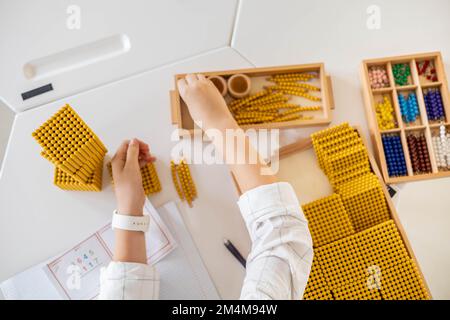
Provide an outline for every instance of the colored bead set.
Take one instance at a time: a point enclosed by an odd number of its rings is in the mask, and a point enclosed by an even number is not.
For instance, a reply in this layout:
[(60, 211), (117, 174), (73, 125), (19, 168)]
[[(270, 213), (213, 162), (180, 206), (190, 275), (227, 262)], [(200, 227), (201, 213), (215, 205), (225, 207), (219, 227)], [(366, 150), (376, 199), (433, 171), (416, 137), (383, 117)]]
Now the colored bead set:
[(416, 63), (417, 69), (419, 76), (423, 76), (424, 77), (431, 82), (437, 82), (438, 80), (436, 69), (432, 60), (425, 60)]
[(445, 113), (442, 99), (441, 94), (439, 89), (435, 88), (432, 88), (424, 90), (424, 98), (425, 104), (428, 120), (433, 121), (441, 120), (444, 121), (445, 119)]
[(171, 169), (172, 179), (176, 190), (178, 195), (182, 201), (186, 200), (189, 206), (192, 207), (193, 200), (197, 198), (197, 189), (191, 175), (189, 167), (186, 161), (183, 158), (178, 165), (172, 159), (171, 164)]
[(405, 158), (402, 145), (400, 136), (396, 134), (382, 134), (382, 140), (383, 148), (388, 169), (388, 173), (390, 177), (401, 176), (407, 175), (407, 170)]
[(407, 85), (411, 84), (409, 80), (409, 78), (411, 75), (411, 71), (409, 63), (399, 63), (401, 64), (396, 64), (392, 65), (392, 70), (394, 78), (395, 84), (401, 86)]
[(411, 161), (412, 169), (415, 174), (432, 173), (432, 169), (428, 149), (426, 139), (424, 133), (420, 133), (416, 134), (407, 134), (407, 141), (408, 149)]
[[(337, 185), (332, 183), (335, 194), (301, 206), (308, 220), (308, 224), (313, 241), (314, 257), (311, 271), (303, 298), (309, 300), (360, 300), (401, 299), (429, 299), (427, 291), (415, 264), (408, 252), (395, 223), (391, 218), (380, 180), (370, 171), (360, 171), (359, 175), (347, 175), (347, 180)], [(345, 122), (344, 124), (320, 131), (311, 136), (314, 148), (320, 165), (330, 179), (336, 176), (332, 170), (343, 170), (338, 166), (328, 166), (329, 158), (346, 152), (350, 148), (361, 146), (365, 147), (357, 132)], [(368, 158), (350, 157), (356, 163), (346, 162), (346, 166), (363, 168), (370, 165)], [(369, 282), (371, 275), (375, 281)]]
[(439, 135), (435, 136), (432, 136), (432, 140), (434, 153), (438, 169), (443, 169), (447, 170), (450, 169), (450, 133), (447, 132), (445, 126), (441, 125), (439, 129)]
[(376, 112), (377, 122), (380, 129), (381, 130), (388, 130), (396, 128), (397, 126), (394, 114), (394, 109), (391, 102), (387, 95), (383, 97), (383, 102), (378, 103), (376, 106)]
[(69, 105), (65, 105), (47, 121), (31, 134), (43, 149), (41, 155), (55, 165), (54, 182), (57, 186), (65, 190), (92, 191), (100, 191), (102, 186), (102, 170), (104, 157), (107, 151), (104, 145), (92, 131)]
[[(449, 129), (450, 97), (442, 54), (437, 52), (430, 53), (364, 60), (361, 69), (364, 80), (363, 88), (369, 126), (370, 131), (385, 182), (388, 184), (437, 178), (450, 175), (450, 171), (447, 167), (447, 158), (438, 133), (439, 126), (443, 125)], [(384, 73), (379, 68), (387, 70), (387, 79), (385, 86), (390, 83), (389, 87), (383, 87), (382, 82)], [(373, 68), (382, 75), (375, 76), (370, 73)], [(371, 75), (369, 80), (368, 71)]]
[[(142, 180), (142, 184), (145, 195), (148, 195), (160, 192), (162, 189), (160, 182), (154, 163), (148, 163), (140, 169)], [(114, 185), (113, 173), (111, 163), (108, 163), (107, 166), (109, 174), (112, 180), (112, 184)]]
[(266, 79), (276, 84), (264, 87), (264, 90), (244, 98), (234, 100), (228, 104), (230, 110), (239, 125), (258, 124), (272, 122), (282, 122), (300, 120), (310, 120), (314, 117), (305, 115), (302, 112), (315, 111), (320, 110), (322, 106), (301, 106), (296, 104), (288, 103), (291, 96), (297, 96), (305, 98), (312, 101), (321, 101), (321, 98), (309, 93), (321, 91), (319, 87), (304, 82), (308, 81), (319, 76), (315, 73), (294, 73), (290, 74), (280, 74), (274, 75)]
[(389, 80), (386, 68), (383, 66), (371, 66), (368, 71), (369, 81), (372, 89), (376, 89), (385, 88), (390, 86)]
[(416, 95), (413, 91), (408, 94), (398, 93), (398, 101), (403, 121), (406, 123), (410, 123), (415, 122), (419, 115), (419, 108)]

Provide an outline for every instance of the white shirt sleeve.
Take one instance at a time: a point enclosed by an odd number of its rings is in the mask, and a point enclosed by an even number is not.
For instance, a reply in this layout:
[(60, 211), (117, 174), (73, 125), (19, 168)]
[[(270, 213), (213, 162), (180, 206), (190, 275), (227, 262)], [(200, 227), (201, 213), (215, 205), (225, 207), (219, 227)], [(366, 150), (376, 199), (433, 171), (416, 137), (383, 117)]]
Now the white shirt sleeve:
[(158, 299), (159, 295), (159, 283), (160, 285), (159, 275), (157, 271), (153, 266), (139, 263), (119, 262), (110, 262), (107, 268), (101, 269), (100, 282), (100, 289), (99, 300), (149, 300)]
[(307, 222), (304, 216), (294, 190), (289, 183), (282, 182), (261, 186), (251, 190), (242, 195), (238, 202), (252, 241), (252, 248), (247, 261), (246, 275), (241, 293), (241, 299), (301, 299), (308, 279), (313, 257), (312, 242)]
[[(301, 210), (295, 193), (290, 184), (282, 182), (258, 187), (247, 192), (240, 197), (238, 203), (252, 240), (252, 249), (247, 260), (246, 275), (241, 294), (241, 299), (300, 299), (306, 286), (313, 258), (312, 243), (306, 220)], [(99, 299), (158, 299), (159, 293), (159, 275), (153, 266), (135, 263), (111, 262), (101, 273)]]

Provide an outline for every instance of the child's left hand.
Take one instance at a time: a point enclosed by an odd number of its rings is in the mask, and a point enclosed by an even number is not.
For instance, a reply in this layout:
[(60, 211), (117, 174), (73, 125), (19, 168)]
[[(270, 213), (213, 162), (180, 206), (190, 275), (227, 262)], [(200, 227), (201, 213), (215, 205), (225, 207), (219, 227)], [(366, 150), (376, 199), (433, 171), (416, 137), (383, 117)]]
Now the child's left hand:
[(132, 139), (131, 141), (125, 140), (118, 149), (111, 162), (114, 182), (114, 186), (117, 202), (117, 209), (120, 214), (141, 215), (143, 214), (143, 208), (145, 200), (145, 196), (142, 184), (142, 179), (140, 171), (140, 168), (147, 164), (156, 160), (157, 159), (150, 155), (149, 146), (143, 142), (137, 139)]

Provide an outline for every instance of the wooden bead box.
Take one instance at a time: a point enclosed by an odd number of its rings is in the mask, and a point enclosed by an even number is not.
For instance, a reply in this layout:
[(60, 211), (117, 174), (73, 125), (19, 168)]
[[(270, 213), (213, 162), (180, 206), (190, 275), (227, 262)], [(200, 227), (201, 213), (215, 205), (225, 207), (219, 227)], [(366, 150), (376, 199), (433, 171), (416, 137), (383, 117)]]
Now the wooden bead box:
[[(431, 295), (417, 261), (396, 212), (394, 205), (374, 159), (367, 149), (367, 144), (359, 129), (345, 123), (319, 132), (312, 135), (312, 139), (307, 138), (283, 147), (279, 151), (279, 170), (277, 174), (279, 181), (287, 181), (293, 186), (304, 212), (313, 241), (314, 257), (311, 271), (303, 299), (308, 300), (400, 300), (431, 299)], [(366, 157), (352, 157), (340, 159), (355, 170), (338, 167), (326, 173), (327, 162), (334, 161), (335, 154), (346, 154), (353, 149), (350, 143), (342, 147), (344, 140), (362, 146), (366, 151)], [(239, 181), (232, 175), (237, 189), (240, 195)], [(346, 179), (335, 179), (339, 176)]]
[(361, 74), (363, 85), (363, 92), (366, 114), (372, 139), (382, 174), (386, 183), (396, 183), (426, 179), (450, 176), (450, 130), (450, 101), (447, 80), (442, 59), (440, 52), (428, 53), (364, 60), (361, 67)]
[[(260, 117), (256, 120), (247, 120), (243, 114), (235, 114), (237, 102), (246, 98), (239, 99), (233, 98), (229, 93), (224, 96), (228, 106), (243, 129), (253, 128), (258, 129), (290, 128), (320, 125), (328, 125), (331, 121), (331, 111), (334, 107), (334, 102), (330, 77), (325, 74), (324, 63), (310, 64), (233, 70), (209, 72), (200, 72), (207, 77), (222, 77), (226, 82), (231, 76), (242, 74), (248, 76), (251, 81), (251, 87), (248, 99), (254, 102), (261, 101), (261, 106), (248, 104), (248, 110), (260, 116), (267, 108), (278, 108), (277, 101), (277, 95), (282, 96), (281, 104), (289, 104), (286, 109), (279, 115), (286, 114), (286, 117)], [(170, 91), (171, 103), (172, 123), (181, 129), (185, 129), (191, 132), (196, 127), (184, 102), (179, 95), (176, 82), (186, 74), (176, 74), (175, 79), (175, 90)], [(274, 77), (281, 81), (299, 74), (315, 75), (314, 77), (303, 82), (294, 84), (308, 93), (304, 94), (298, 90), (287, 90), (273, 96), (271, 90), (281, 83), (272, 81)], [(261, 92), (268, 92), (271, 97), (263, 96), (257, 97)], [(300, 117), (292, 117), (296, 110), (300, 113)], [(263, 105), (265, 110), (259, 110)]]

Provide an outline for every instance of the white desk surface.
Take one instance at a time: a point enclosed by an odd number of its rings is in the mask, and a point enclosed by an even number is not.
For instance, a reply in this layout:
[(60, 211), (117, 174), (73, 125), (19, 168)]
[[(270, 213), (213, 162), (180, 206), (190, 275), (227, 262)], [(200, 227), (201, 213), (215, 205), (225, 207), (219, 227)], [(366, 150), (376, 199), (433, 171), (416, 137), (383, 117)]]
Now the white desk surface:
[[(128, 3), (120, 0), (78, 0), (69, 2), (48, 0), (35, 1), (19, 0), (12, 1), (0, 0), (0, 71), (0, 94), (17, 112), (98, 86), (128, 76), (216, 48), (228, 45), (237, 5), (237, 0), (218, 1), (198, 0), (190, 1), (168, 0), (134, 0)], [(127, 53), (97, 62), (83, 68), (78, 68), (47, 78), (31, 81), (26, 78), (23, 71), (24, 65), (33, 60), (92, 43), (99, 45), (98, 41), (116, 35), (124, 35), (129, 38), (130, 48)], [(72, 30), (66, 27), (66, 21), (69, 16), (66, 12), (69, 5), (77, 5), (80, 10), (80, 30)], [(21, 93), (51, 82), (56, 90), (22, 102)], [(97, 48), (92, 48), (86, 54), (93, 54)], [(68, 59), (74, 56), (70, 53)]]
[[(367, 128), (360, 89), (359, 68), (361, 60), (368, 58), (441, 50), (449, 76), (450, 45), (448, 41), (450, 2), (445, 0), (417, 1), (378, 1), (381, 11), (381, 30), (366, 29), (366, 8), (373, 3), (369, 0), (323, 1), (282, 1), (240, 0), (234, 25), (235, 2), (199, 8), (207, 1), (195, 1), (191, 4), (172, 0), (166, 8), (153, 2), (151, 19), (147, 20), (141, 16), (142, 2), (125, 8), (128, 18), (118, 19), (118, 5), (98, 7), (90, 12), (91, 2), (79, 1), (90, 19), (101, 17), (70, 39), (67, 29), (55, 27), (55, 20), (39, 19), (27, 11), (21, 12), (19, 5), (0, 0), (0, 27), (5, 21), (5, 8), (14, 9), (14, 15), (30, 21), (28, 27), (16, 30), (18, 24), (6, 25), (14, 28), (0, 28), (0, 39), (9, 39), (6, 54), (0, 49), (0, 67), (13, 65), (0, 74), (0, 95), (13, 109), (20, 110), (29, 107), (12, 97), (32, 85), (18, 78), (19, 67), (29, 60), (113, 34), (129, 31), (130, 37), (136, 36), (139, 49), (115, 67), (118, 71), (103, 73), (111, 64), (93, 65), (71, 72), (72, 80), (64, 82), (64, 73), (54, 80), (62, 86), (55, 96), (36, 100), (37, 105), (62, 97), (66, 98), (17, 114), (0, 182), (0, 281), (73, 245), (107, 221), (114, 206), (113, 194), (110, 184), (100, 193), (65, 192), (52, 186), (52, 166), (39, 156), (39, 148), (30, 133), (66, 102), (71, 103), (107, 146), (111, 154), (123, 138), (138, 136), (150, 142), (153, 151), (159, 158), (157, 165), (164, 191), (151, 199), (156, 206), (177, 197), (172, 185), (168, 168), (171, 146), (170, 135), (171, 131), (168, 92), (173, 87), (172, 74), (180, 72), (271, 65), (325, 62), (326, 70), (332, 75), (336, 108), (333, 123), (345, 121), (361, 126), (367, 137)], [(238, 298), (244, 273), (241, 267), (222, 246), (222, 237), (228, 237), (246, 254), (249, 250), (250, 243), (236, 204), (237, 196), (226, 167), (201, 165), (191, 167), (199, 190), (199, 197), (193, 209), (182, 206), (182, 213), (221, 296), (227, 298)], [(450, 277), (446, 274), (450, 267), (450, 196), (450, 178), (405, 184), (401, 189), (398, 207), (399, 214), (434, 298), (450, 298)], [(209, 23), (190, 29), (179, 16), (186, 13), (194, 20), (208, 15)], [(314, 129), (287, 130), (283, 135), (285, 143), (308, 133)], [(65, 9), (46, 3), (41, 6), (43, 11), (65, 16)], [(172, 64), (164, 65), (200, 52), (205, 54)], [(35, 33), (49, 32), (46, 38), (36, 40)], [(91, 90), (81, 84), (83, 79), (88, 79)], [(201, 28), (209, 29), (199, 37), (195, 35)], [(208, 50), (229, 44), (234, 48)], [(151, 41), (145, 42), (147, 32), (152, 32)], [(33, 21), (39, 26), (38, 31), (32, 30)], [(177, 37), (176, 30), (186, 30)], [(172, 28), (164, 18), (171, 19)], [(131, 17), (141, 17), (135, 21)], [(22, 52), (26, 43), (26, 53)]]

